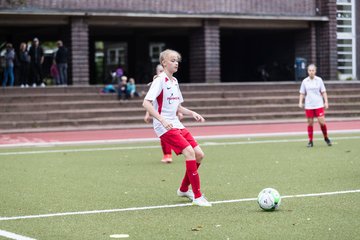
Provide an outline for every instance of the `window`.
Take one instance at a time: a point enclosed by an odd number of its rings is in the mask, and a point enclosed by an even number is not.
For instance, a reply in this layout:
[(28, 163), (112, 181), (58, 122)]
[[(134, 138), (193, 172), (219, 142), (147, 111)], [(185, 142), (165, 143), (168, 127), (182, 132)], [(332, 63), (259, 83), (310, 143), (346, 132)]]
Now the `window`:
[(356, 68), (355, 39), (355, 29), (354, 22), (355, 24), (354, 4), (354, 0), (337, 0), (337, 15), (336, 13), (337, 21), (337, 43), (338, 67), (337, 67), (339, 75), (339, 80), (352, 79), (356, 79)]
[(161, 52), (165, 49), (165, 43), (150, 43), (149, 46), (149, 55), (152, 63), (158, 63), (159, 61), (159, 56)]
[(127, 65), (127, 44), (125, 43), (119, 43), (121, 44), (116, 44), (116, 46), (112, 46), (107, 49), (107, 65), (120, 65), (124, 66)]

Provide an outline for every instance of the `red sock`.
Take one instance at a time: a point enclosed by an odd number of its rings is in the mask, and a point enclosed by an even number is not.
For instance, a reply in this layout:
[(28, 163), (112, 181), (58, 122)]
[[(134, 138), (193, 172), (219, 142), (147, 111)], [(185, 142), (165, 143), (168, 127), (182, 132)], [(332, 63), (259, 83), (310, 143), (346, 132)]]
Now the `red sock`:
[(201, 197), (202, 194), (200, 190), (200, 179), (199, 175), (197, 171), (197, 167), (196, 160), (187, 160), (186, 163), (186, 169), (187, 175), (189, 179), (192, 186), (192, 189), (194, 193), (195, 198), (197, 198)]
[[(180, 187), (180, 191), (184, 192), (188, 191), (188, 188), (190, 184), (190, 181), (186, 171)], [(201, 163), (196, 163), (197, 167), (197, 169), (199, 168), (200, 164)]]
[(308, 132), (309, 141), (313, 141), (313, 126), (308, 126), (308, 130), (307, 128)]
[(324, 138), (327, 138), (328, 137), (327, 132), (327, 127), (325, 123), (324, 125), (320, 125), (321, 127), (321, 128)]

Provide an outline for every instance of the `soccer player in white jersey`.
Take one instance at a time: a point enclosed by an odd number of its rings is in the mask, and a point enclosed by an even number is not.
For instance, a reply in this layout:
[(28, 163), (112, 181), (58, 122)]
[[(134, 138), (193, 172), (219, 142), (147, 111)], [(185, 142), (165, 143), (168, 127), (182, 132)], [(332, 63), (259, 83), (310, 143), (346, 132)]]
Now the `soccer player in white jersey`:
[[(160, 139), (161, 146), (163, 154), (163, 156), (161, 160), (161, 162), (166, 163), (171, 163), (172, 161), (172, 157), (171, 146), (162, 140)], [(160, 64), (158, 64), (156, 68), (156, 74), (153, 78), (153, 80), (157, 78), (164, 70), (163, 66)], [(151, 117), (150, 119), (150, 115), (146, 110), (146, 113), (144, 117), (144, 121), (147, 123), (150, 123)], [(181, 121), (183, 117), (184, 116), (180, 113), (177, 113), (178, 116)], [(151, 81), (148, 85), (150, 86), (152, 83)]]
[(300, 88), (299, 105), (300, 108), (303, 108), (303, 101), (305, 97), (305, 113), (307, 118), (308, 126), (308, 135), (309, 141), (307, 147), (313, 147), (313, 130), (314, 116), (318, 119), (324, 138), (324, 139), (328, 146), (332, 145), (327, 133), (327, 127), (325, 121), (325, 117), (324, 108), (328, 110), (328, 99), (325, 86), (322, 79), (316, 75), (316, 67), (313, 63), (308, 66), (308, 77), (303, 80)]
[[(198, 173), (198, 169), (203, 158), (204, 154), (202, 150), (189, 131), (183, 125), (177, 116), (177, 112), (187, 115), (191, 115), (196, 121), (202, 122), (206, 121), (201, 115), (182, 106), (183, 99), (177, 79), (172, 75), (177, 71), (181, 57), (179, 53), (173, 50), (168, 49), (160, 53), (159, 59), (161, 64), (165, 69), (152, 83), (143, 103), (144, 107), (153, 118), (153, 125), (155, 132), (160, 139), (170, 145), (172, 150), (177, 154), (183, 154), (186, 161), (186, 172), (179, 189), (177, 191), (177, 195), (191, 199), (194, 205), (203, 206), (212, 206), (203, 195), (200, 190), (200, 178)], [(191, 183), (192, 190), (188, 189)]]

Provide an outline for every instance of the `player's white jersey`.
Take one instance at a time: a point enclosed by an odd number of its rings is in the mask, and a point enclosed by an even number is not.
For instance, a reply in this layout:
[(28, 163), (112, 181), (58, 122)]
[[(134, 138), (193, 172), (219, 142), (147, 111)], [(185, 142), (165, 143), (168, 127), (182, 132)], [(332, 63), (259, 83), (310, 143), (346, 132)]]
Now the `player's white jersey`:
[(324, 101), (322, 95), (323, 92), (326, 92), (326, 89), (324, 85), (323, 80), (319, 77), (315, 76), (312, 80), (308, 77), (303, 80), (300, 89), (300, 93), (305, 95), (305, 109), (316, 109), (324, 107)]
[[(183, 98), (181, 92), (179, 88), (178, 82), (174, 76), (172, 81), (169, 77), (168, 78), (165, 72), (162, 72), (158, 77), (154, 79), (148, 92), (145, 97), (146, 100), (152, 101), (154, 107), (156, 111), (158, 111), (161, 116), (174, 126), (172, 128), (182, 129), (184, 128), (183, 124), (179, 120), (177, 113), (178, 108), (179, 104), (183, 102)], [(158, 120), (154, 118), (153, 121), (153, 125), (155, 132), (159, 137), (168, 131), (163, 126)]]

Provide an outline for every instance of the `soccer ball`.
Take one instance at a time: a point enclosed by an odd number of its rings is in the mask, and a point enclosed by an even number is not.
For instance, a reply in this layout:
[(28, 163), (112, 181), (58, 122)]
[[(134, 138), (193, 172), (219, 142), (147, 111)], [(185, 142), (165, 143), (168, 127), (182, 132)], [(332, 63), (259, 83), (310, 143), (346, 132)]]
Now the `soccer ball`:
[(281, 197), (279, 193), (276, 189), (272, 188), (266, 188), (262, 190), (261, 191), (258, 196), (257, 201), (260, 207), (261, 208), (266, 211), (271, 211), (275, 210), (280, 206), (281, 202)]

